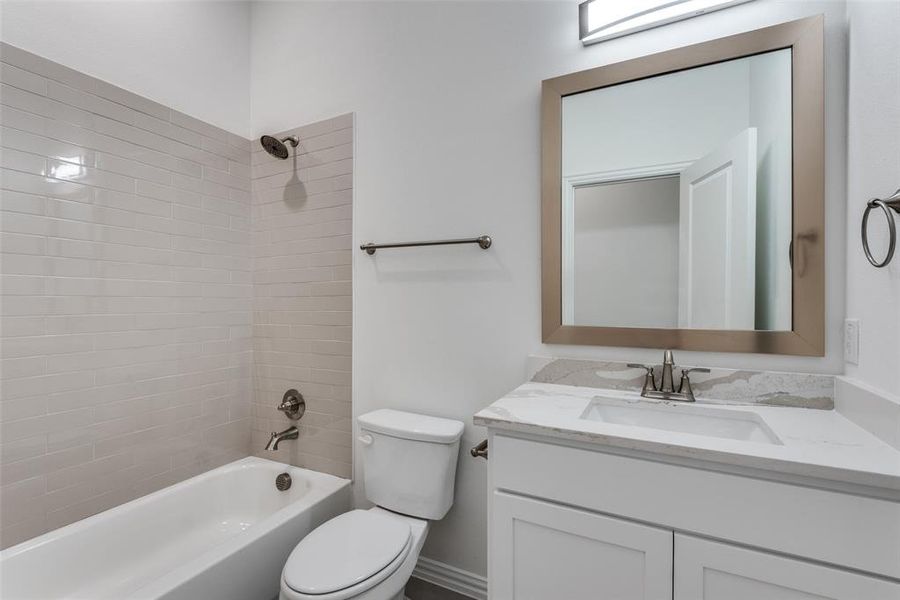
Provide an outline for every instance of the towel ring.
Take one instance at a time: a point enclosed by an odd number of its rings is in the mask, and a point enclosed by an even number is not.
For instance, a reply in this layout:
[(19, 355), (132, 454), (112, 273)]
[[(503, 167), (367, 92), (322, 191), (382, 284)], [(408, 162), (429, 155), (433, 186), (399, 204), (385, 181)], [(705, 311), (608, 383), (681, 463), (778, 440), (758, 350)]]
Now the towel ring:
[[(877, 268), (881, 268), (886, 266), (891, 262), (897, 245), (897, 231), (894, 217), (891, 213), (892, 210), (900, 214), (900, 188), (893, 195), (888, 198), (882, 199), (873, 199), (868, 202), (863, 216), (861, 228), (861, 233), (863, 248), (866, 257), (871, 264)], [(887, 253), (884, 259), (880, 262), (875, 259), (870, 249), (869, 245), (867, 229), (868, 221), (870, 212), (876, 207), (880, 207), (884, 213), (888, 223), (889, 231), (889, 244)]]

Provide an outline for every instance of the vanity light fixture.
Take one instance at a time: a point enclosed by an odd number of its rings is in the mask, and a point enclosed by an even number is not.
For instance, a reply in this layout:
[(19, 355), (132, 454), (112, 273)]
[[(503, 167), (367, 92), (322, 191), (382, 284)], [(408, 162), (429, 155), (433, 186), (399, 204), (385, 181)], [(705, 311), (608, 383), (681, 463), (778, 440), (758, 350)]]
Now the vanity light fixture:
[(752, 0), (586, 0), (579, 5), (579, 22), (580, 38), (584, 46), (627, 35), (655, 27), (697, 16), (747, 2)]

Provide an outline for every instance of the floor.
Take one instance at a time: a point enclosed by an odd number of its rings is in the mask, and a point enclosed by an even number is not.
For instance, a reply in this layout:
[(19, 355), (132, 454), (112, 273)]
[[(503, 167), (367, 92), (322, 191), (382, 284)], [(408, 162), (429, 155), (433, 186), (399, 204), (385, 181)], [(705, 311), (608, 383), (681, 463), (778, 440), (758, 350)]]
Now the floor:
[(471, 600), (471, 598), (424, 581), (416, 578), (410, 578), (405, 589), (405, 594), (408, 600)]

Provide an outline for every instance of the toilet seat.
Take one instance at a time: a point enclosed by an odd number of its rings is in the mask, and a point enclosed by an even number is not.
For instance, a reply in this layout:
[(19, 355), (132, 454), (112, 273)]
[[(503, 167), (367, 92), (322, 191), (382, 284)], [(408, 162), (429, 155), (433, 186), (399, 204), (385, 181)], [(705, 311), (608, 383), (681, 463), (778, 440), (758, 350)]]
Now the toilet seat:
[(355, 596), (388, 578), (403, 562), (410, 551), (413, 536), (408, 522), (376, 511), (354, 510), (334, 518), (317, 528), (299, 543), (287, 560), (282, 577), (283, 581), (290, 589), (304, 597), (317, 597), (330, 600)]

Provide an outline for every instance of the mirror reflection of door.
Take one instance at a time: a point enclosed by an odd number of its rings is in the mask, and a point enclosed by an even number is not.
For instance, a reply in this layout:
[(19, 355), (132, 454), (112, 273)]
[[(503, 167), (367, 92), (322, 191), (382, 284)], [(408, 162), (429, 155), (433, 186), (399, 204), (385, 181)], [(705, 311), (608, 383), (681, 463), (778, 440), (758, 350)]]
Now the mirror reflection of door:
[(679, 216), (679, 256), (678, 327), (704, 329), (753, 329), (755, 322), (756, 198), (757, 130), (749, 128), (686, 168), (680, 175)]

